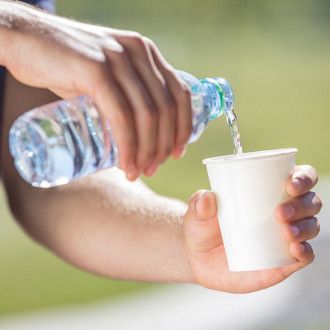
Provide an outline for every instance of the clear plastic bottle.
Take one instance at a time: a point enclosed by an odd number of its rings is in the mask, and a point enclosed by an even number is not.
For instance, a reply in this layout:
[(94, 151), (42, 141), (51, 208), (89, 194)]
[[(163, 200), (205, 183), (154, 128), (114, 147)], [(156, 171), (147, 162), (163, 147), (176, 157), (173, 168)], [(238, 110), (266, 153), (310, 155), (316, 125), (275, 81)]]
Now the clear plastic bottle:
[[(61, 185), (106, 168), (116, 166), (118, 157), (116, 145), (111, 133), (111, 127), (107, 124), (101, 124), (96, 107), (90, 97), (82, 96), (72, 100), (63, 100), (33, 109), (19, 117), (10, 128), (9, 147), (17, 170), (24, 179), (33, 186), (45, 188)], [(199, 138), (209, 121), (215, 119), (225, 112), (231, 111), (233, 107), (233, 92), (227, 81), (221, 78), (208, 78), (200, 80), (185, 72), (177, 71), (191, 89), (193, 114), (193, 131), (189, 143), (195, 142)]]

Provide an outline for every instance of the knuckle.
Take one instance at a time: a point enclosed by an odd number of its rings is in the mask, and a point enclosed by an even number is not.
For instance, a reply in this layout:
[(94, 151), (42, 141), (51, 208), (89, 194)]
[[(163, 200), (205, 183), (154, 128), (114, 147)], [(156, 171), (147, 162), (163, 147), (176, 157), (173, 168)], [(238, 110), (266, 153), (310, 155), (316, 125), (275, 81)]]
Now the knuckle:
[(153, 48), (154, 44), (154, 43), (150, 38), (143, 36), (142, 39), (145, 45), (152, 46)]
[(128, 54), (126, 49), (124, 48), (123, 48), (119, 51), (110, 51), (109, 53), (109, 57), (111, 62), (118, 65), (119, 64), (124, 63), (126, 62), (128, 58)]
[(144, 38), (143, 37), (141, 34), (141, 33), (134, 31), (130, 31), (129, 35), (128, 36), (131, 40), (140, 39)]
[(129, 41), (133, 46), (137, 48), (144, 49), (146, 46), (144, 38), (141, 34), (133, 32), (129, 37)]
[(111, 32), (105, 31), (106, 32), (106, 36), (105, 37), (102, 33), (102, 48), (108, 52), (120, 52), (123, 50), (123, 46), (120, 44), (116, 38), (114, 38)]

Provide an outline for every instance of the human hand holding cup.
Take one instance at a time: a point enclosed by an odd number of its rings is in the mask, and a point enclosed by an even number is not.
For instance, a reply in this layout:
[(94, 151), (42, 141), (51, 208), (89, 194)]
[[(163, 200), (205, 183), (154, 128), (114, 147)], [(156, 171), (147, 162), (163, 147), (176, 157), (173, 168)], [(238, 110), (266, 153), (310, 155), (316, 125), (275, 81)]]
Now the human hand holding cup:
[(276, 218), (275, 211), (277, 206), (289, 198), (286, 188), (286, 183), (294, 168), (296, 148), (255, 152), (229, 156), (210, 158), (203, 161), (207, 168), (211, 187), (217, 198), (218, 210), (218, 216), (229, 269), (231, 271), (247, 271), (280, 267), (290, 265), (296, 261), (290, 253), (287, 241), (282, 237), (280, 225)]
[[(294, 155), (296, 150), (289, 149), (245, 154), (234, 166), (231, 161), (235, 156), (218, 157), (206, 160), (211, 184), (213, 191), (200, 190), (191, 196), (187, 211), (183, 218), (183, 234), (184, 250), (187, 262), (187, 275), (190, 281), (211, 289), (234, 293), (245, 293), (264, 289), (279, 283), (294, 273), (310, 264), (314, 258), (314, 252), (308, 241), (316, 237), (320, 229), (316, 215), (321, 210), (322, 202), (318, 195), (312, 191), (318, 180), (317, 171), (309, 165), (294, 166)], [(242, 173), (239, 176), (237, 166)], [(288, 213), (288, 208), (295, 211)], [(241, 218), (236, 218), (237, 213)]]

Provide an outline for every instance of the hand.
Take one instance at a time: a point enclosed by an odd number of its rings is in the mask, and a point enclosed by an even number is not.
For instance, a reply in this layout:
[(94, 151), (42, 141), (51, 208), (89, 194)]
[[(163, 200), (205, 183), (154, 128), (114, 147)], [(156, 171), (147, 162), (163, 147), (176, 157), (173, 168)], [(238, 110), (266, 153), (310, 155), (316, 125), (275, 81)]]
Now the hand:
[(314, 187), (318, 180), (316, 171), (311, 166), (297, 166), (292, 177), (287, 181), (287, 191), (293, 198), (276, 208), (276, 216), (282, 227), (283, 234), (288, 243), (291, 254), (297, 260), (294, 264), (280, 268), (245, 272), (229, 272), (217, 216), (216, 200), (214, 194), (208, 191), (200, 191), (195, 194), (190, 201), (188, 210), (184, 218), (184, 235), (186, 246), (186, 251), (190, 264), (192, 276), (195, 282), (209, 288), (227, 292), (244, 293), (263, 289), (279, 283), (295, 272), (312, 262), (314, 257), (312, 247), (305, 241), (311, 239), (318, 235), (320, 229), (318, 221), (314, 216), (321, 210), (322, 202), (315, 193), (308, 191)]
[(63, 98), (71, 98), (81, 95), (88, 95), (94, 99), (103, 118), (109, 121), (119, 150), (119, 164), (130, 180), (134, 180), (142, 173), (149, 175), (154, 174), (158, 167), (171, 153), (175, 159), (183, 153), (192, 129), (190, 91), (171, 66), (166, 62), (153, 42), (135, 32), (123, 31), (80, 23), (41, 12), (28, 6), (4, 2), (0, 6), (4, 7), (2, 13), (6, 11), (11, 18), (5, 28), (11, 32), (11, 38), (5, 53), (3, 63), (14, 77), (21, 82), (30, 86), (49, 89)]

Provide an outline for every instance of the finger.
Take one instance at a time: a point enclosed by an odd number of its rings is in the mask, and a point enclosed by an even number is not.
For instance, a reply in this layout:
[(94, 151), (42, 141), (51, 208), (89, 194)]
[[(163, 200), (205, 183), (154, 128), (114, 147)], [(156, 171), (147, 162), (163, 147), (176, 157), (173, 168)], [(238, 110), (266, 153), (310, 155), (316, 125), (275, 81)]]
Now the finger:
[(115, 79), (121, 87), (130, 103), (131, 108), (134, 114), (138, 141), (138, 150), (136, 160), (136, 164), (137, 170), (136, 177), (150, 165), (154, 159), (156, 153), (157, 141), (158, 118), (157, 110), (149, 93), (145, 87), (143, 82), (138, 75), (132, 65), (129, 57), (126, 53), (108, 52), (107, 54), (109, 57)]
[(158, 118), (159, 122), (158, 127), (157, 152), (154, 161), (149, 168), (144, 171), (145, 175), (152, 175), (158, 167), (159, 164), (164, 162), (173, 150), (175, 135), (175, 131), (176, 109), (174, 100), (173, 100), (164, 78), (158, 69), (153, 58), (150, 46), (151, 42), (149, 39), (137, 35), (137, 36), (129, 38), (121, 36), (117, 37), (117, 40), (127, 49), (133, 65), (147, 88), (158, 110)]
[(322, 207), (322, 202), (318, 195), (314, 192), (310, 192), (300, 197), (296, 197), (286, 202), (285, 202), (278, 206), (275, 212), (277, 217), (279, 221), (284, 222), (289, 222), (311, 217), (319, 213)]
[(298, 243), (299, 242), (294, 242), (289, 245), (289, 249), (292, 256), (305, 266), (313, 261), (315, 256), (314, 257), (314, 252), (310, 244), (306, 242), (302, 242)]
[(217, 208), (216, 203), (216, 199), (214, 193), (211, 192), (206, 190), (201, 190), (194, 194), (189, 203), (189, 209), (191, 213), (195, 215), (197, 221), (204, 221), (216, 216)]
[(303, 195), (309, 191), (317, 184), (318, 180), (318, 176), (316, 170), (312, 167), (308, 165), (302, 165), (300, 166), (296, 166), (293, 174), (291, 178), (288, 180), (287, 185), (287, 190), (290, 195), (294, 197)]
[(187, 247), (193, 252), (204, 253), (216, 248), (222, 242), (218, 220), (217, 215), (217, 210), (216, 199), (214, 193), (204, 190), (200, 190), (190, 199), (188, 210), (184, 218), (184, 231)]
[[(175, 141), (176, 151), (182, 150), (184, 145), (187, 144), (189, 139), (192, 132), (192, 110), (191, 95), (190, 91), (188, 87), (175, 71), (167, 62), (163, 57), (157, 47), (153, 45), (152, 51), (155, 62), (158, 68), (164, 77), (165, 79), (171, 94), (176, 103), (177, 108), (176, 127), (176, 134)], [(175, 153), (174, 154), (175, 158), (176, 157), (180, 156)]]
[(187, 150), (187, 145), (180, 145), (175, 147), (172, 153), (172, 155), (174, 159), (178, 159), (184, 157), (185, 154)]
[(100, 70), (95, 79), (90, 81), (95, 89), (95, 100), (99, 108), (104, 119), (109, 121), (118, 149), (119, 167), (125, 171), (127, 175), (137, 172), (135, 164), (137, 145), (137, 139), (134, 120), (128, 101), (116, 82), (112, 79), (112, 74), (109, 67), (105, 69)]
[(289, 245), (289, 248), (290, 252), (295, 259), (297, 259), (297, 262), (288, 266), (282, 267), (281, 266), (283, 275), (285, 278), (296, 272), (309, 264), (313, 262), (315, 256), (312, 248), (310, 244), (306, 242), (303, 242), (299, 243), (295, 242)]
[(310, 218), (297, 221), (293, 223), (283, 225), (283, 231), (288, 242), (300, 242), (309, 240), (314, 238), (319, 234), (320, 230), (320, 225), (317, 219), (318, 218), (312, 217), (314, 218)]

